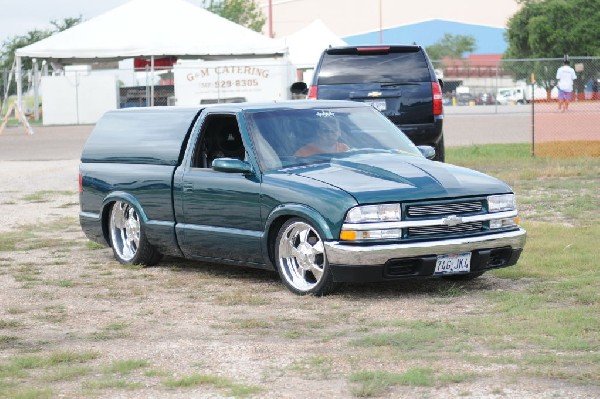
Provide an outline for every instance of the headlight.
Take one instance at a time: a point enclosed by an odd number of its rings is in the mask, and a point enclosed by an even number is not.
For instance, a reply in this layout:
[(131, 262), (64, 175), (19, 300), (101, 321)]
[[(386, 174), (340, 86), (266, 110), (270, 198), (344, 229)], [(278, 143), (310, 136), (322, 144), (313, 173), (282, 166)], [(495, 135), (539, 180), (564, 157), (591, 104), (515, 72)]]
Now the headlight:
[(487, 197), (488, 204), (488, 208), (490, 213), (505, 211), (516, 210), (516, 202), (514, 194), (505, 194), (503, 195), (495, 195)]
[(365, 223), (374, 222), (397, 221), (401, 221), (401, 213), (400, 204), (382, 204), (378, 205), (357, 206), (349, 210), (346, 216), (345, 223)]
[(347, 241), (398, 239), (402, 237), (402, 229), (392, 227), (386, 228), (380, 225), (365, 229), (365, 226), (360, 227), (356, 226), (357, 230), (351, 224), (375, 223), (384, 222), (394, 222), (401, 221), (401, 208), (399, 203), (394, 204), (386, 204), (359, 206), (353, 208), (348, 211), (345, 220), (346, 225), (340, 235), (340, 239)]

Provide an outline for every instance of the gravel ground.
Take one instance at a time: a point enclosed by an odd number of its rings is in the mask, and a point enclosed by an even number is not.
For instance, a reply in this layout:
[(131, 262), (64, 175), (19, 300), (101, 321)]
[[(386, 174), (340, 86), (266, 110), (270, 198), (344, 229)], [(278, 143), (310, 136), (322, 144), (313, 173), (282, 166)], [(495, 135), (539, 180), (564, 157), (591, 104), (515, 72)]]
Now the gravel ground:
[[(452, 383), (436, 377), (430, 386), (395, 383), (375, 392), (373, 396), (391, 398), (600, 398), (598, 386), (524, 373), (521, 368), (508, 362), (471, 362), (472, 355), (484, 359), (490, 355), (488, 347), (444, 347), (445, 336), (406, 352), (387, 346), (362, 346), (356, 342), (375, 334), (400, 332), (406, 323), (444, 323), (493, 312), (486, 295), (492, 292), (511, 292), (525, 289), (531, 281), (502, 279), (490, 275), (459, 285), (440, 280), (343, 286), (339, 293), (323, 298), (293, 296), (283, 287), (275, 273), (166, 258), (159, 266), (142, 269), (122, 266), (115, 262), (110, 249), (91, 247), (78, 226), (77, 159), (0, 162), (0, 286), (0, 397), (135, 398), (214, 398), (237, 397), (276, 398), (345, 398), (362, 396), (359, 383), (350, 381), (353, 373), (361, 371), (385, 371), (400, 374), (416, 369), (429, 369), (437, 376), (449, 373), (465, 376)], [(507, 355), (517, 358), (522, 354), (507, 350)]]

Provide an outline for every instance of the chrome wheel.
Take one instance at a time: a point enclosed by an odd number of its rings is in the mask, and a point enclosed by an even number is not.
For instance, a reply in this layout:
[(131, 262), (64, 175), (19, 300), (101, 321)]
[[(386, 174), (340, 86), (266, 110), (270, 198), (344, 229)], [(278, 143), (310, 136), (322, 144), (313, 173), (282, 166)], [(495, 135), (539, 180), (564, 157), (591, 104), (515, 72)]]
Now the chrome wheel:
[(140, 244), (140, 238), (141, 226), (139, 216), (135, 209), (129, 203), (118, 201), (113, 205), (110, 220), (110, 232), (113, 249), (119, 260), (127, 262), (132, 260), (137, 254)]
[(301, 293), (308, 293), (317, 287), (322, 280), (326, 271), (327, 263), (325, 251), (323, 242), (318, 233), (308, 224), (300, 220), (294, 220), (287, 223), (283, 226), (278, 238), (277, 247), (277, 261), (280, 272), (284, 281), (293, 289)]

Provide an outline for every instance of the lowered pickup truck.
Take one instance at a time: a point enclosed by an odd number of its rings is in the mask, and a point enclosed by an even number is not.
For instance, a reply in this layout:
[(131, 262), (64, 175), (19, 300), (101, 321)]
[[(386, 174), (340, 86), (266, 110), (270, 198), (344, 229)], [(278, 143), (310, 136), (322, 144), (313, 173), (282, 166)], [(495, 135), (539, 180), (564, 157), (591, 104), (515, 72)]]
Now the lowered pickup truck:
[(222, 104), (205, 107), (163, 107), (119, 110), (106, 113), (97, 124), (83, 149), (80, 167), (80, 223), (88, 239), (112, 247), (116, 259), (123, 264), (154, 265), (165, 255), (277, 270), (288, 289), (297, 294), (326, 295), (340, 282), (372, 282), (424, 276), (439, 276), (451, 279), (472, 279), (491, 269), (515, 265), (525, 244), (526, 231), (519, 227), (514, 193), (505, 183), (479, 172), (426, 159), (435, 156), (432, 147), (416, 147), (391, 121), (368, 105), (349, 101), (297, 101), (265, 104)]

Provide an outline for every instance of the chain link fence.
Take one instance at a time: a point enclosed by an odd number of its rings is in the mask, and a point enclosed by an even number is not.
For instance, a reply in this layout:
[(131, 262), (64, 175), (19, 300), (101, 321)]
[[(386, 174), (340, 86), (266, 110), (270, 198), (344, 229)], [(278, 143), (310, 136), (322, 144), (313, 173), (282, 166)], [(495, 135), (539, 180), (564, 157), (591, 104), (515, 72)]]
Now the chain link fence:
[[(468, 59), (433, 61), (436, 72), (444, 80), (445, 130), (447, 145), (528, 142), (535, 156), (568, 156), (577, 154), (600, 155), (600, 57), (570, 57), (570, 63), (577, 75), (568, 111), (560, 112), (558, 106), (558, 90), (556, 86), (556, 71), (563, 63), (563, 59), (537, 59), (505, 60), (488, 56), (472, 56)], [(156, 106), (197, 105), (219, 102), (263, 101), (278, 101), (290, 98), (289, 83), (303, 78), (291, 66), (280, 63), (267, 63), (263, 60), (232, 61), (180, 62), (174, 66), (157, 68), (153, 71), (146, 65), (144, 69), (124, 68), (116, 69), (116, 65), (96, 65), (63, 70), (61, 79), (52, 80), (41, 77), (48, 72), (23, 71), (23, 111), (33, 124), (92, 124), (99, 116), (96, 109)], [(14, 100), (15, 87), (14, 74), (0, 69), (0, 122), (4, 119), (9, 106)], [(53, 119), (58, 109), (68, 122), (60, 122)], [(8, 115), (9, 126), (18, 122), (12, 115)]]
[[(600, 150), (600, 57), (569, 57), (570, 64), (576, 72), (577, 78), (574, 82), (568, 110), (559, 109), (559, 94), (556, 76), (557, 70), (564, 64), (564, 59), (530, 59), (508, 60), (474, 57), (469, 59), (442, 61), (435, 61), (434, 66), (438, 74), (443, 77), (445, 110), (447, 122), (458, 116), (475, 115), (502, 115), (488, 128), (499, 142), (506, 142), (506, 137), (525, 137), (523, 133), (527, 133), (533, 155), (548, 156), (570, 156), (584, 154), (599, 157)], [(480, 131), (478, 135), (486, 135), (487, 131)]]

